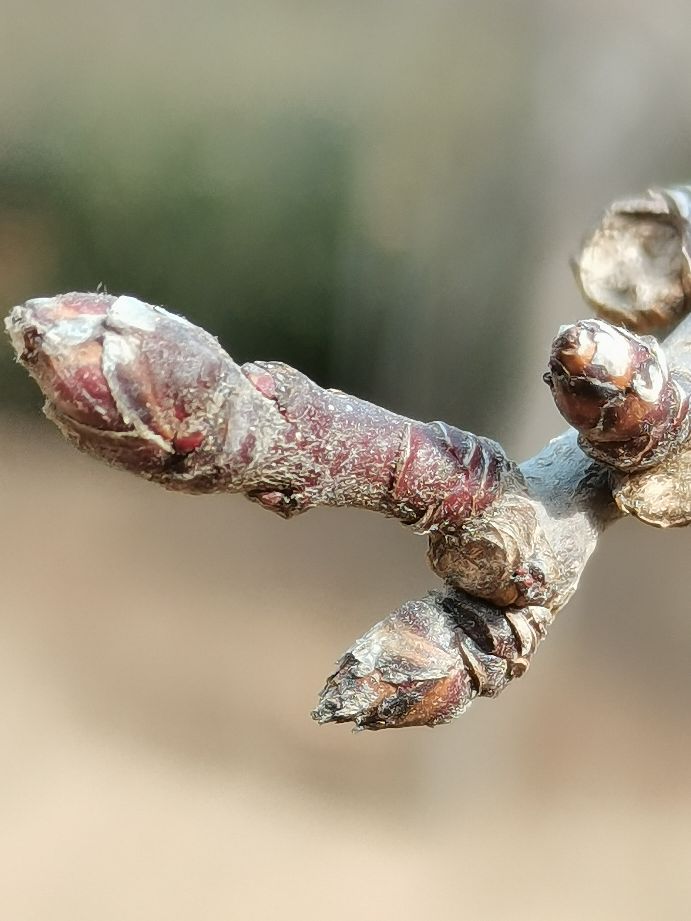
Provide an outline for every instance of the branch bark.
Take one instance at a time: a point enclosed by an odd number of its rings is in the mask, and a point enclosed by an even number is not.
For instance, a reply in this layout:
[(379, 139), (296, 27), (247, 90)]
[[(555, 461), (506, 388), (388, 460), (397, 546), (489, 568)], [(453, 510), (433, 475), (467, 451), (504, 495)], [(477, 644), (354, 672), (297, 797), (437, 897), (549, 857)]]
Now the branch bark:
[[(345, 654), (323, 690), (313, 716), (320, 722), (353, 722), (356, 728), (374, 729), (448, 722), (478, 696), (496, 696), (512, 679), (524, 673), (554, 617), (572, 595), (602, 529), (626, 512), (663, 527), (691, 521), (691, 454), (688, 443), (691, 378), (691, 321), (687, 318), (662, 347), (597, 319), (561, 331), (554, 344), (547, 378), (561, 412), (574, 427), (519, 467), (493, 441), (437, 422), (421, 424), (337, 391), (322, 389), (294, 369), (276, 362), (236, 365), (213, 337), (181, 318), (132, 298), (93, 294), (71, 294), (29, 301), (11, 312), (6, 324), (19, 359), (46, 394), (46, 413), (79, 449), (172, 489), (189, 492), (239, 492), (286, 519), (317, 505), (362, 507), (383, 513), (429, 537), (429, 560), (445, 588), (404, 605), (372, 629)], [(621, 277), (635, 275), (647, 298), (640, 310), (631, 302), (616, 314), (634, 328), (662, 318), (668, 326), (689, 310), (685, 269), (675, 287), (686, 258), (687, 222), (681, 211), (682, 192), (652, 193), (647, 203), (611, 211), (587, 243), (577, 267), (585, 293), (597, 291), (601, 315), (617, 313), (607, 303), (607, 291), (619, 292)], [(646, 255), (657, 245), (657, 257), (652, 265)]]

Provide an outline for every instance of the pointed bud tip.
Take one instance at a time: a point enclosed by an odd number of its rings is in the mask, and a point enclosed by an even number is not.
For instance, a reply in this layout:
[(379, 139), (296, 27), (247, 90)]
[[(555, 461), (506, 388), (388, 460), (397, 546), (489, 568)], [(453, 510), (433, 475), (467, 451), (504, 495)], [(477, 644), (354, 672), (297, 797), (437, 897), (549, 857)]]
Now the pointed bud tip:
[(34, 299), (12, 309), (5, 324), (18, 358), (46, 396), (45, 413), (77, 447), (112, 464), (159, 481), (172, 488), (203, 491), (214, 486), (212, 477), (223, 436), (224, 403), (234, 385), (250, 388), (237, 367), (212, 336), (180, 317), (127, 295), (118, 297), (96, 293), (73, 293)]
[(13, 308), (4, 323), (19, 361), (36, 381), (57, 415), (92, 428), (121, 431), (125, 428), (113, 399), (102, 369), (102, 344), (105, 318), (115, 298), (109, 295), (72, 293), (51, 298), (36, 298)]
[(463, 711), (475, 695), (473, 683), (458, 645), (453, 618), (443, 610), (436, 596), (431, 595), (421, 601), (409, 602), (374, 627), (347, 652), (340, 662), (337, 671), (328, 679), (312, 716), (320, 724), (332, 722), (352, 722), (355, 728), (373, 730), (414, 726), (432, 726), (448, 722)]

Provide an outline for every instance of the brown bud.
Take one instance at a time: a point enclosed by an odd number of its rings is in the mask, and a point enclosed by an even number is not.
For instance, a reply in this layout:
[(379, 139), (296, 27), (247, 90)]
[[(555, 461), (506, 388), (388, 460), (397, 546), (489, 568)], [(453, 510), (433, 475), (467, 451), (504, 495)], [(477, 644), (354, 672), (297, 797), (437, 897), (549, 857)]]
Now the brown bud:
[(600, 223), (584, 243), (580, 255), (573, 262), (573, 268), (584, 295), (597, 314), (610, 321), (641, 333), (663, 330), (676, 324), (691, 307), (691, 267), (689, 263), (689, 210), (691, 203), (691, 188), (682, 186), (666, 189), (654, 189), (642, 196), (614, 202), (605, 213)]
[(476, 696), (495, 697), (514, 679), (524, 674), (554, 615), (548, 609), (538, 606), (500, 608), (452, 589), (446, 593), (431, 593), (421, 600), (408, 602), (365, 634), (340, 660), (337, 671), (329, 678), (312, 715), (319, 722), (353, 722), (356, 729), (381, 729), (414, 726), (433, 726), (450, 721), (464, 711)]
[(319, 722), (353, 722), (356, 729), (377, 729), (424, 725), (431, 726), (450, 721), (465, 709), (476, 693), (457, 639), (455, 619), (437, 603), (434, 595), (422, 600), (408, 602), (365, 634), (341, 659), (337, 670), (328, 680), (312, 716)]
[(557, 407), (566, 420), (581, 433), (579, 441), (584, 451), (601, 462), (620, 470), (642, 469), (657, 463), (674, 447), (684, 440), (688, 432), (688, 397), (678, 382), (670, 375), (662, 348), (654, 339), (640, 337), (600, 320), (587, 320), (561, 329), (553, 344), (546, 381), (551, 388)]

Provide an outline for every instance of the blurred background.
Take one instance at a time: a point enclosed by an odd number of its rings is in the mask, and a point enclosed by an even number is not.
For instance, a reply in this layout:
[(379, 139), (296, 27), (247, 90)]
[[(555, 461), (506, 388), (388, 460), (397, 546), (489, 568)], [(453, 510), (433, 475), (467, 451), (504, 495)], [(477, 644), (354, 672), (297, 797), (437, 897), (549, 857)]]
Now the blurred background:
[[(3, 604), (0, 629), (0, 902), (7, 921), (385, 918), (688, 919), (691, 890), (689, 532), (661, 533), (624, 521), (607, 536), (527, 677), (495, 702), (478, 701), (457, 723), (437, 729), (351, 735), (345, 727), (317, 727), (308, 716), (332, 663), (372, 622), (433, 585), (423, 540), (367, 513), (318, 511), (286, 524), (237, 497), (181, 498), (72, 453), (40, 414), (40, 396), (0, 345)], [(436, 0), (205, 2), (0, 0), (0, 296), (6, 308), (30, 296), (105, 286), (181, 312), (218, 334), (236, 359), (285, 359), (319, 380), (425, 419), (439, 418), (499, 438), (511, 455), (523, 459), (563, 427), (540, 379), (550, 340), (560, 324), (586, 314), (567, 265), (583, 234), (611, 198), (691, 177), (691, 6), (686, 2)]]

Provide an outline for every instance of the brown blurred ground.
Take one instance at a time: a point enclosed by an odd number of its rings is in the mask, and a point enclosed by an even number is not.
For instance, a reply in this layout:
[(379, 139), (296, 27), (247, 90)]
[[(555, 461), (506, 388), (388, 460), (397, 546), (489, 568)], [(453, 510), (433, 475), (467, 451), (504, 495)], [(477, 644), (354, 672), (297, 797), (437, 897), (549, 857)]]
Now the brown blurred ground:
[(316, 727), (307, 714), (333, 659), (360, 631), (403, 599), (429, 588), (422, 541), (368, 514), (315, 512), (286, 525), (235, 496), (193, 499), (165, 493), (72, 454), (48, 429), (8, 419), (0, 470), (3, 497), (3, 611), (0, 646), (0, 852), (3, 917), (17, 921), (77, 919), (378, 918), (479, 917), (533, 919), (684, 918), (691, 893), (689, 826), (691, 815), (688, 660), (691, 640), (685, 585), (689, 534), (640, 536), (624, 524), (614, 529), (588, 572), (580, 598), (562, 616), (527, 678), (496, 702), (478, 702), (457, 724), (439, 729), (353, 735), (343, 727)]
[[(70, 451), (44, 421), (4, 343), (0, 348), (0, 490), (3, 603), (0, 615), (0, 921), (129, 921), (518, 919), (522, 921), (688, 921), (691, 898), (691, 624), (689, 598), (690, 533), (658, 533), (628, 521), (607, 535), (528, 676), (495, 702), (478, 702), (452, 727), (353, 736), (343, 727), (317, 727), (307, 715), (337, 655), (376, 619), (433, 585), (421, 540), (366, 513), (314, 512), (288, 525), (237, 498), (183, 498), (102, 468)], [(541, 377), (547, 347), (559, 324), (586, 314), (566, 264), (582, 233), (609, 199), (657, 183), (691, 180), (691, 6), (684, 0), (568, 3), (564, 0), (384, 0), (378, 3), (284, 0), (198, 4), (0, 0), (0, 301), (7, 307), (30, 296), (100, 283), (168, 305), (219, 331), (237, 358), (303, 359), (323, 380), (415, 415), (483, 429), (522, 459), (561, 427)]]

